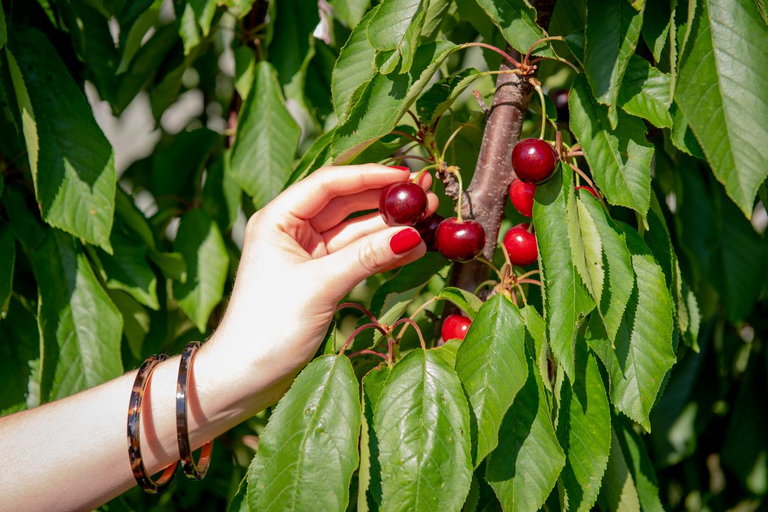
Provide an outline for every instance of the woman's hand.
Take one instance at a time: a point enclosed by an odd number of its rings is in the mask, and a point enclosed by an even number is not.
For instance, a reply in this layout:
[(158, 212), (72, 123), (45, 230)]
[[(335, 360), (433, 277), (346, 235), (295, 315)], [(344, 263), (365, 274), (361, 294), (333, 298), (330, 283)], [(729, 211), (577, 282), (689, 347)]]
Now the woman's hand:
[[(413, 228), (388, 227), (377, 211), (350, 219), (350, 215), (357, 212), (377, 209), (382, 189), (389, 184), (414, 179), (408, 171), (374, 164), (323, 168), (289, 188), (251, 218), (248, 222), (242, 256), (234, 288), (225, 317), (205, 351), (245, 365), (244, 372), (250, 367), (270, 368), (270, 376), (260, 375), (258, 388), (263, 389), (265, 377), (278, 386), (274, 399), (279, 397), (296, 374), (314, 355), (327, 330), (338, 302), (358, 284), (372, 274), (409, 263), (424, 255), (426, 248)], [(438, 207), (438, 197), (428, 192), (429, 215)], [(421, 187), (428, 189), (433, 179), (426, 172), (420, 179)]]

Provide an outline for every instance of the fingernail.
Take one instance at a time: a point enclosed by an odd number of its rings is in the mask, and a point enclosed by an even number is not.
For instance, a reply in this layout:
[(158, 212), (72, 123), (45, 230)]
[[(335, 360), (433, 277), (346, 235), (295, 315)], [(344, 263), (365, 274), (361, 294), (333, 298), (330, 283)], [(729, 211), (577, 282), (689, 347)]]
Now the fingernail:
[(393, 252), (398, 255), (403, 254), (415, 248), (420, 244), (422, 240), (418, 232), (415, 229), (409, 228), (396, 233), (390, 240), (390, 246)]
[(392, 166), (388, 166), (388, 167), (399, 170), (404, 171), (410, 171), (410, 168), (406, 166), (402, 166), (390, 165)]

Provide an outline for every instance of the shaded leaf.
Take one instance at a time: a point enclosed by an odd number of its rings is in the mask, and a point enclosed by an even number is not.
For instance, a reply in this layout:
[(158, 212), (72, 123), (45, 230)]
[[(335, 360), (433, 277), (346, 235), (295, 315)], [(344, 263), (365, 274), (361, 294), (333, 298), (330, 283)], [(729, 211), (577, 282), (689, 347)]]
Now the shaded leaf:
[(3, 391), (0, 395), (0, 411), (21, 404), (26, 405), (26, 397), (31, 373), (30, 362), (40, 359), (40, 339), (37, 320), (34, 310), (16, 298), (11, 298), (6, 317), (0, 320), (0, 385)]
[(629, 61), (618, 96), (618, 104), (627, 113), (646, 119), (655, 126), (661, 128), (670, 128), (674, 124), (669, 110), (672, 102), (671, 93), (671, 76), (651, 66), (646, 60), (633, 55)]
[(5, 305), (12, 292), (15, 258), (15, 237), (13, 229), (10, 224), (0, 220), (0, 260), (2, 263), (0, 266), (0, 313), (5, 309)]
[(641, 438), (634, 430), (632, 425), (626, 419), (616, 418), (614, 422), (614, 432), (617, 438), (635, 485), (641, 509), (650, 512), (662, 512), (664, 509), (659, 499), (659, 489), (653, 465), (646, 451), (645, 446)]
[[(394, 55), (401, 64), (401, 73), (406, 73), (410, 70), (418, 45), (426, 10), (429, 4), (429, 0), (384, 0), (370, 21), (366, 30), (368, 39), (373, 48), (379, 51), (395, 50)], [(380, 70), (385, 74), (389, 71)], [(394, 65), (389, 69), (394, 70)]]
[(390, 366), (379, 365), (367, 373), (362, 380), (362, 400), (363, 406), (362, 431), (360, 445), (360, 460), (358, 494), (358, 510), (376, 510), (381, 503), (381, 467), (378, 459), (379, 455), (378, 438), (373, 426), (374, 418), (374, 411), (385, 383), (391, 372)]
[(148, 264), (146, 259), (147, 251), (145, 246), (137, 244), (116, 229), (113, 233), (111, 239), (114, 254), (110, 255), (102, 252), (98, 257), (105, 273), (105, 283), (108, 289), (123, 290), (139, 302), (155, 310), (160, 308), (157, 296), (157, 278)]
[(470, 319), (474, 319), (477, 313), (483, 305), (483, 301), (472, 293), (455, 287), (445, 287), (435, 297), (448, 300), (465, 312)]
[(480, 71), (474, 68), (467, 68), (455, 74), (438, 81), (422, 94), (416, 102), (416, 113), (423, 125), (431, 125), (445, 112), (449, 109), (458, 96), (475, 80), (480, 73)]
[[(525, 52), (535, 43), (547, 35), (536, 23), (536, 11), (524, 0), (477, 0), (478, 4), (487, 14), (502, 33), (509, 44), (521, 53)], [(533, 53), (537, 55), (554, 56), (552, 50), (546, 45), (540, 45), (538, 50)]]

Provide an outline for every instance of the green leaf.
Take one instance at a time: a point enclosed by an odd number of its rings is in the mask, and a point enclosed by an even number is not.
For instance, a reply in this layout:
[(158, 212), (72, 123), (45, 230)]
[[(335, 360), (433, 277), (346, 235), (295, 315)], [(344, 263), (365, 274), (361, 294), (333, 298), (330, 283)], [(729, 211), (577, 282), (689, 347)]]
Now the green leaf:
[(644, 41), (651, 51), (655, 62), (659, 62), (662, 58), (662, 53), (667, 43), (670, 29), (674, 21), (674, 9), (671, 8), (671, 2), (664, 0), (650, 0), (646, 3), (649, 4), (645, 10), (642, 28), (642, 36)]
[(628, 420), (621, 418), (615, 418), (614, 425), (614, 432), (617, 438), (635, 485), (640, 504), (641, 510), (652, 512), (663, 512), (664, 509), (659, 499), (659, 487), (657, 482), (653, 464), (648, 455), (643, 441)]
[(30, 362), (40, 359), (40, 338), (37, 321), (34, 310), (19, 299), (15, 297), (10, 300), (7, 314), (0, 322), (0, 387), (3, 391), (0, 395), (0, 411), (20, 404), (25, 404), (30, 376)]
[(342, 48), (333, 70), (331, 87), (332, 91), (334, 108), (340, 123), (347, 119), (349, 111), (357, 100), (356, 93), (364, 87), (373, 77), (375, 73), (374, 60), (376, 55), (376, 51), (367, 38), (367, 26), (379, 8), (375, 8), (368, 12), (353, 31)]
[(430, 0), (429, 5), (426, 11), (420, 38), (422, 42), (430, 42), (436, 40), (445, 21), (449, 16), (453, 0)]
[(11, 34), (7, 54), (24, 129), (30, 167), (34, 181), (37, 200), (41, 206), (43, 219), (51, 225), (73, 234), (111, 253), (109, 235), (112, 227), (116, 181), (113, 150), (94, 119), (92, 110), (85, 96), (74, 81), (52, 45), (42, 33), (30, 28), (15, 27)]
[(227, 506), (227, 512), (250, 512), (247, 496), (248, 489), (247, 482), (247, 475), (239, 482), (236, 493)]
[(293, 171), (284, 186), (284, 189), (296, 182), (302, 179), (312, 172), (323, 166), (328, 159), (328, 154), (330, 146), (335, 130), (331, 130), (322, 134), (315, 140), (296, 165)]
[(150, 324), (151, 320), (150, 315), (146, 308), (140, 304), (132, 297), (124, 292), (116, 290), (108, 290), (109, 297), (121, 313), (123, 320), (123, 334), (127, 342), (132, 356), (138, 361), (144, 360), (144, 343), (150, 331)]
[(16, 237), (27, 252), (36, 249), (45, 236), (45, 232), (42, 225), (39, 221), (25, 198), (25, 194), (19, 186), (9, 185), (4, 191), (2, 199), (2, 203), (7, 212), (9, 220)]
[(193, 130), (180, 132), (167, 146), (153, 154), (151, 164), (151, 173), (149, 177), (149, 188), (161, 208), (165, 205), (178, 205), (178, 196), (191, 201), (195, 199), (197, 184), (208, 157), (213, 147), (220, 135), (206, 128), (198, 128)]
[(480, 75), (480, 71), (474, 68), (468, 68), (438, 81), (422, 94), (416, 102), (416, 112), (422, 124), (431, 125), (445, 112), (449, 109), (458, 96)]
[(563, 222), (575, 206), (571, 168), (560, 165), (562, 172), (556, 171), (555, 176), (545, 184), (538, 186), (535, 194), (533, 215), (536, 231), (543, 287), (544, 317), (547, 323), (548, 341), (558, 362), (562, 365), (569, 377), (573, 378), (575, 369), (573, 346), (577, 329), (588, 313), (594, 308), (594, 304), (582, 282), (573, 263), (573, 256), (570, 243), (566, 243), (570, 238), (567, 222)]
[(122, 319), (119, 312), (99, 283), (78, 243), (70, 236), (55, 230), (49, 230), (40, 248), (32, 255), (34, 271), (39, 290), (39, 322), (42, 338), (40, 400), (44, 402), (61, 398), (120, 376), (122, 372), (120, 345), (122, 329)]
[(650, 203), (650, 166), (654, 150), (645, 138), (645, 126), (642, 121), (621, 111), (617, 111), (618, 123), (616, 130), (612, 130), (608, 118), (608, 109), (597, 103), (590, 90), (584, 77), (580, 74), (576, 79), (569, 95), (570, 127), (580, 144), (597, 185), (611, 204), (629, 207), (645, 216)]
[(670, 110), (673, 122), (673, 125), (671, 130), (670, 139), (673, 145), (678, 149), (690, 155), (700, 159), (705, 159), (703, 151), (682, 111), (677, 105), (677, 103), (672, 103)]
[[(535, 43), (547, 35), (536, 23), (536, 10), (531, 7), (527, 1), (523, 0), (477, 0), (477, 2), (499, 29), (508, 43), (519, 52), (524, 53)], [(533, 54), (553, 57), (554, 54), (549, 46), (543, 45)]]
[(318, 2), (314, 0), (283, 0), (275, 3), (271, 17), (274, 30), (273, 38), (269, 45), (268, 50), (270, 61), (275, 68), (280, 84), (284, 87), (285, 93), (288, 97), (304, 102), (303, 93), (306, 71), (310, 61), (315, 53), (315, 38), (312, 36), (320, 21)]
[(199, 45), (210, 32), (211, 26), (216, 10), (217, 4), (216, 0), (184, 0), (175, 2), (174, 1), (177, 18), (179, 19), (179, 32), (184, 44), (184, 54), (189, 55), (192, 50)]
[[(126, 72), (137, 52), (142, 47), (142, 42), (150, 29), (154, 27), (159, 17), (160, 8), (162, 4), (162, 0), (148, 0), (150, 5), (142, 8), (140, 13), (132, 23), (124, 23), (121, 19), (121, 37), (120, 46), (122, 50), (119, 63), (115, 72), (116, 76)], [(130, 29), (126, 32), (124, 27), (130, 24)], [(132, 4), (140, 5), (140, 2), (132, 2)]]
[(385, 383), (391, 372), (390, 366), (379, 365), (367, 373), (362, 379), (362, 400), (363, 406), (362, 431), (360, 445), (360, 458), (358, 494), (358, 510), (376, 510), (381, 503), (381, 469), (379, 458), (378, 437), (373, 427), (374, 417), (374, 411)]
[(107, 288), (122, 290), (129, 294), (140, 303), (155, 310), (160, 308), (157, 296), (157, 278), (148, 264), (146, 259), (147, 253), (146, 247), (133, 241), (116, 229), (112, 234), (111, 241), (114, 252), (112, 256), (103, 252), (98, 256), (105, 273), (105, 283)]
[(618, 409), (650, 431), (649, 415), (665, 376), (676, 360), (672, 344), (673, 326), (673, 306), (662, 270), (639, 235), (628, 226), (622, 225), (632, 260), (632, 264), (635, 275), (635, 283), (613, 346), (608, 339), (602, 324), (592, 317), (587, 334), (587, 340), (606, 368), (611, 386), (611, 400)]
[(768, 176), (768, 168), (762, 163), (768, 160), (768, 128), (764, 122), (768, 115), (768, 77), (761, 72), (768, 67), (768, 27), (762, 20), (753, 0), (726, 0), (719, 2), (701, 2), (692, 25), (688, 49), (682, 53), (675, 98), (699, 141), (717, 179), (724, 184), (728, 194), (748, 218), (751, 218), (755, 195), (759, 186)]
[(237, 131), (231, 157), (231, 168), (232, 176), (245, 192), (252, 197), (257, 208), (261, 208), (281, 191), (291, 172), (293, 160), (301, 134), (301, 130), (285, 106), (274, 70), (268, 62), (260, 61), (256, 67), (254, 83), (240, 113)]
[(574, 197), (582, 192), (575, 192), (569, 199), (568, 210), (568, 231), (574, 265), (587, 289), (595, 302), (599, 303), (603, 294), (603, 283), (605, 279), (605, 270), (603, 262), (603, 249), (600, 235), (595, 221), (581, 202)]
[(646, 119), (655, 126), (661, 128), (670, 128), (674, 124), (669, 110), (671, 105), (671, 76), (653, 67), (645, 60), (633, 54), (629, 61), (618, 96), (618, 104), (627, 113)]
[(174, 244), (174, 249), (183, 256), (186, 265), (187, 279), (185, 283), (173, 282), (173, 294), (182, 309), (202, 334), (206, 332), (209, 317), (214, 307), (221, 301), (229, 264), (229, 257), (222, 237), (218, 227), (205, 212), (195, 208), (182, 217)]
[(629, 2), (621, 0), (604, 1), (596, 0), (586, 0), (586, 40), (584, 70), (597, 102), (606, 105), (615, 105), (618, 99), (619, 91), (630, 57), (634, 54), (639, 38), (643, 20), (643, 13), (633, 9)]
[(550, 416), (546, 393), (539, 375), (532, 365), (528, 365), (527, 378), (524, 386), (517, 394), (513, 404), (506, 413), (499, 432), (499, 446), (488, 457), (485, 477), (495, 492), (504, 511), (533, 511), (540, 510), (550, 492), (555, 485), (558, 477), (565, 464), (565, 456), (558, 442)]
[(222, 233), (227, 232), (233, 225), (237, 218), (238, 210), (241, 205), (242, 193), (240, 188), (232, 177), (228, 168), (229, 164), (228, 159), (229, 153), (214, 159), (206, 169), (206, 178), (202, 192), (201, 208), (213, 218)]
[(378, 438), (382, 481), (382, 509), (408, 511), (455, 510), (461, 507), (469, 491), (471, 480), (470, 427), (468, 405), (458, 376), (440, 356), (433, 352), (415, 349), (395, 366), (383, 389), (374, 413), (374, 429)]
[(368, 39), (373, 48), (379, 51), (395, 50), (398, 58), (401, 62), (401, 73), (407, 73), (413, 63), (414, 55), (417, 49), (426, 11), (430, 0), (384, 0), (371, 19), (366, 31)]
[(408, 73), (383, 75), (377, 73), (360, 93), (359, 98), (344, 122), (337, 127), (331, 147), (331, 155), (335, 163), (342, 163), (352, 159), (369, 145), (390, 132), (410, 107), (445, 59), (458, 48), (455, 44), (445, 41), (439, 41), (421, 46), (415, 54), (413, 64)]
[(334, 16), (343, 21), (349, 28), (354, 30), (358, 25), (366, 14), (366, 12), (370, 6), (371, 0), (329, 0), (329, 4), (333, 9)]
[(597, 498), (603, 476), (607, 466), (611, 444), (611, 422), (610, 407), (601, 375), (595, 357), (587, 347), (584, 340), (580, 339), (577, 345), (577, 360), (576, 377), (573, 383), (565, 380), (560, 388), (557, 433), (559, 443), (566, 455), (566, 464), (560, 476), (560, 481), (565, 493), (566, 510), (590, 511)]
[(525, 383), (527, 372), (527, 362), (525, 358), (525, 326), (517, 308), (501, 294), (497, 294), (483, 305), (470, 327), (466, 337), (458, 349), (456, 360), (456, 370), (466, 391), (472, 412), (471, 421), (473, 442), (476, 435), (477, 448), (474, 461), (476, 467), (499, 445), (499, 429), (505, 414), (514, 401), (515, 396)]
[(636, 512), (641, 510), (637, 489), (633, 478), (615, 432), (612, 430), (610, 455), (607, 468), (598, 500), (601, 510), (607, 510), (621, 512)]
[(458, 339), (451, 339), (446, 341), (440, 346), (430, 349), (442, 357), (451, 367), (455, 369), (457, 354), (459, 348), (464, 340)]
[(0, 259), (3, 263), (0, 267), (0, 313), (5, 309), (5, 305), (11, 294), (13, 286), (13, 280), (15, 257), (15, 237), (13, 229), (9, 224), (0, 220)]
[(6, 43), (8, 39), (7, 34), (7, 30), (5, 18), (2, 6), (0, 6), (0, 49), (2, 49)]
[(602, 266), (604, 271), (601, 286), (603, 292), (600, 297), (595, 297), (598, 311), (605, 325), (609, 340), (614, 341), (634, 285), (634, 277), (629, 250), (628, 251), (623, 233), (617, 229), (616, 225), (606, 212), (602, 206), (592, 195), (585, 191), (580, 191), (578, 203), (580, 220), (587, 217), (591, 219), (600, 238), (602, 246), (602, 252), (597, 259), (587, 263), (596, 266)]
[(327, 355), (313, 360), (299, 375), (275, 409), (266, 428), (260, 437), (258, 451), (248, 470), (248, 502), (250, 510), (258, 511), (289, 510), (345, 510), (349, 497), (349, 487), (352, 474), (358, 464), (358, 444), (361, 422), (358, 384), (351, 364), (345, 356)]
[(483, 301), (472, 293), (455, 287), (445, 287), (435, 297), (450, 301), (466, 313), (470, 319), (474, 319), (477, 313), (483, 305)]

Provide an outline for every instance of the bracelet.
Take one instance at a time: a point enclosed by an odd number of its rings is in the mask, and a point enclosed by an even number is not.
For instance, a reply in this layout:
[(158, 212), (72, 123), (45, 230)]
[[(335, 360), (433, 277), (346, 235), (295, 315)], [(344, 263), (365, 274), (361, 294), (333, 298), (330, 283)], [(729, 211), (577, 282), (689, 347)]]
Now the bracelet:
[(186, 391), (189, 381), (189, 371), (197, 351), (201, 345), (200, 342), (190, 342), (185, 347), (181, 356), (178, 375), (176, 401), (176, 415), (177, 437), (182, 470), (188, 478), (202, 480), (207, 472), (211, 456), (213, 441), (206, 442), (202, 447), (198, 463), (195, 463), (192, 455), (191, 444), (189, 439), (187, 417), (187, 396)]
[(147, 493), (156, 494), (165, 490), (173, 481), (178, 460), (164, 469), (162, 475), (157, 481), (153, 481), (147, 472), (142, 460), (140, 444), (140, 422), (141, 406), (147, 383), (157, 364), (165, 360), (168, 356), (164, 354), (149, 356), (140, 367), (136, 376), (130, 398), (127, 426), (129, 460), (133, 474), (139, 486)]

